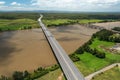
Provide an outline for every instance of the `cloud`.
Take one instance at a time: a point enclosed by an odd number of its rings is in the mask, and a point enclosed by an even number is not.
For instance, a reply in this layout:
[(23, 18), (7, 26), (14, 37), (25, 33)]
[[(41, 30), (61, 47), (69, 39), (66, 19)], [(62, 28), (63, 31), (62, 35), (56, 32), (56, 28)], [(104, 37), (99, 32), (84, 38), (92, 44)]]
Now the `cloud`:
[(102, 9), (106, 8), (110, 8), (110, 7), (115, 5), (120, 2), (120, 0), (103, 0), (105, 1), (101, 0), (32, 0), (31, 2), (33, 6), (37, 6), (41, 8), (50, 9), (50, 8), (53, 9), (70, 10), (93, 10), (91, 9), (95, 10), (101, 8)]
[(4, 1), (0, 1), (0, 8), (1, 6), (0, 10), (51, 10), (66, 11), (93, 11), (95, 12), (100, 11), (104, 12), (102, 11), (120, 11), (120, 0), (103, 0), (105, 1), (101, 0), (27, 0), (29, 1), (25, 0), (27, 2), (22, 3), (14, 2), (4, 5), (2, 5), (6, 3)]
[(0, 1), (0, 5), (4, 5), (6, 3), (4, 1)]
[(21, 4), (16, 2), (12, 2), (11, 5), (14, 6), (20, 6)]

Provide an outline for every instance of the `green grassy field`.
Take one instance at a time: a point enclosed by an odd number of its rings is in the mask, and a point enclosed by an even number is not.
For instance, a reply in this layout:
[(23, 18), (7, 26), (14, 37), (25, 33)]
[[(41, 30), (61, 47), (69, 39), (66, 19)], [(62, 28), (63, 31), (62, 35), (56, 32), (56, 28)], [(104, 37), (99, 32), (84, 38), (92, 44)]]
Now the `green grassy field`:
[(95, 19), (83, 19), (78, 21), (80, 22), (78, 23), (82, 24), (95, 23), (99, 23), (104, 21), (105, 20)]
[(91, 80), (120, 80), (120, 67), (118, 68), (119, 67), (115, 67), (105, 72), (94, 77), (95, 78)]
[(57, 79), (61, 74), (62, 73), (60, 69), (58, 69), (56, 70), (51, 72), (42, 77), (36, 80), (49, 80), (47, 79), (52, 80), (57, 80)]
[(95, 48), (99, 50), (99, 51), (103, 51), (103, 49), (101, 47), (103, 46), (109, 48), (113, 46), (114, 45), (116, 44), (113, 42), (101, 41), (96, 38), (96, 40), (95, 38), (93, 42), (90, 46), (93, 50)]
[(89, 46), (94, 49), (95, 48), (99, 50), (100, 51), (105, 52), (106, 56), (105, 60), (111, 63), (118, 62), (120, 62), (120, 55), (114, 54), (108, 51), (104, 50), (105, 49), (99, 46), (104, 46), (105, 48), (109, 48), (113, 46), (114, 45), (116, 44), (113, 42), (101, 41), (97, 39), (94, 39), (94, 42)]
[(81, 19), (83, 20), (75, 19), (77, 20), (71, 19), (54, 19), (52, 20), (43, 20), (44, 23), (48, 26), (55, 26), (66, 25), (76, 23), (85, 24), (92, 23), (96, 23), (103, 22), (105, 20), (93, 19), (88, 20), (90, 19)]
[(30, 19), (22, 19), (10, 20), (0, 19), (0, 31), (4, 31), (17, 30), (29, 29), (34, 28), (38, 28), (39, 26), (37, 21)]
[(66, 25), (70, 24), (77, 23), (77, 20), (65, 19), (54, 19), (52, 20), (43, 20), (44, 24), (49, 27), (50, 26), (55, 26)]
[[(49, 80), (47, 79), (52, 80), (57, 80), (58, 78), (62, 73), (60, 69), (58, 69), (49, 73), (44, 76), (43, 76), (40, 78), (36, 80)], [(64, 75), (62, 80), (65, 80)]]
[(98, 58), (87, 52), (83, 52), (85, 53), (80, 55), (78, 53), (77, 55), (80, 59), (81, 60), (75, 63), (79, 70), (86, 76), (89, 74), (101, 69), (102, 68), (110, 64), (109, 62), (104, 59), (102, 59)]
[[(11, 20), (5, 19), (0, 19), (0, 31), (6, 31), (19, 30), (30, 29), (35, 28), (39, 28), (39, 24), (38, 24), (37, 20), (29, 19), (25, 18), (27, 19), (22, 18), (24, 19), (15, 19)], [(43, 19), (43, 23), (48, 27), (53, 26), (57, 26), (66, 25), (78, 23), (86, 24), (90, 22), (94, 23), (97, 22), (101, 22), (102, 20), (95, 19), (87, 20), (88, 19), (84, 20), (80, 20), (66, 19), (51, 19), (49, 20)]]
[[(48, 26), (58, 26), (70, 24), (76, 23), (85, 24), (91, 23), (111, 21), (118, 21), (120, 20), (119, 17), (120, 15), (117, 13), (112, 14), (114, 13), (42, 13), (44, 16), (43, 21), (44, 19), (44, 23)], [(38, 17), (39, 19), (40, 12), (19, 12), (21, 13), (17, 12), (1, 12), (0, 15), (0, 31), (4, 31), (17, 30), (29, 29), (39, 27), (38, 23), (37, 22)]]

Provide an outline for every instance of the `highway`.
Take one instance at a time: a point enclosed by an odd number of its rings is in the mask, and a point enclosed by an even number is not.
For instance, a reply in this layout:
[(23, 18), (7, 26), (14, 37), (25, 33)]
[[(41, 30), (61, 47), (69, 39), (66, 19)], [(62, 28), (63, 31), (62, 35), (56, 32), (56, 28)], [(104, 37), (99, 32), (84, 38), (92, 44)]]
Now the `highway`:
[(43, 17), (43, 15), (40, 15), (40, 18), (38, 20), (40, 25), (42, 29), (44, 34), (45, 34), (46, 38), (48, 41), (51, 47), (51, 49), (52, 49), (57, 60), (60, 65), (63, 72), (67, 80), (85, 80), (84, 76), (80, 73), (82, 72), (79, 72), (79, 71), (72, 61), (64, 50), (57, 41), (52, 34), (42, 22), (41, 20)]

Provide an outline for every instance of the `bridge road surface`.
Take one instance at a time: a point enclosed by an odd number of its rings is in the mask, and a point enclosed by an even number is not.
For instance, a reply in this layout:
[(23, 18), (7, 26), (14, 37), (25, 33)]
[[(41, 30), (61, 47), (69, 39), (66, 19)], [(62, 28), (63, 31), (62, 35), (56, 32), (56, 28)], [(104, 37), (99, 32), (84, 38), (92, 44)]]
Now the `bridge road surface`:
[(71, 59), (70, 59), (66, 53), (60, 45), (56, 40), (52, 34), (45, 26), (42, 22), (41, 20), (43, 16), (41, 14), (41, 16), (38, 20), (41, 27), (50, 45), (54, 53), (54, 54), (58, 61), (60, 65), (67, 80), (85, 80), (84, 76), (83, 76), (75, 66)]

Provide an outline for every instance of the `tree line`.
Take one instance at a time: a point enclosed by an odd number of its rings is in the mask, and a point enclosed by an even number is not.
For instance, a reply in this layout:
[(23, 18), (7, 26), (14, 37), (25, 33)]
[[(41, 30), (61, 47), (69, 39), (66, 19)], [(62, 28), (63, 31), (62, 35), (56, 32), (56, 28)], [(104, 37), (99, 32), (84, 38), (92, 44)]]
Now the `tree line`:
[(100, 31), (93, 35), (94, 38), (97, 38), (103, 41), (115, 42), (120, 43), (120, 34), (118, 34), (114, 32), (104, 29)]
[(25, 18), (37, 20), (39, 17), (40, 13), (42, 13), (44, 15), (44, 19), (48, 19), (46, 20), (53, 19), (103, 19), (103, 20), (107, 19), (111, 20), (110, 19), (112, 20), (120, 20), (120, 19), (119, 19), (120, 15), (119, 13), (49, 13), (37, 12), (1, 12), (0, 15), (0, 19), (20, 19)]
[(39, 67), (36, 71), (35, 69), (33, 73), (31, 73), (27, 71), (22, 72), (18, 71), (15, 71), (12, 76), (12, 77), (1, 76), (0, 79), (1, 80), (33, 80), (41, 77), (46, 74), (59, 68), (59, 66), (57, 65), (55, 65), (49, 68), (45, 68)]
[(120, 31), (120, 27), (115, 27), (111, 30)]
[[(96, 38), (100, 39), (99, 40), (113, 42), (120, 42), (120, 34), (117, 34), (111, 31), (104, 29), (100, 31), (99, 31), (94, 34), (93, 35), (91, 39), (86, 43), (75, 51), (76, 54), (83, 54), (85, 51), (90, 53), (95, 56), (99, 58), (105, 58), (106, 57), (105, 53), (100, 51), (97, 49), (92, 49), (90, 46), (94, 40)], [(114, 35), (118, 35), (119, 36), (114, 36)]]

